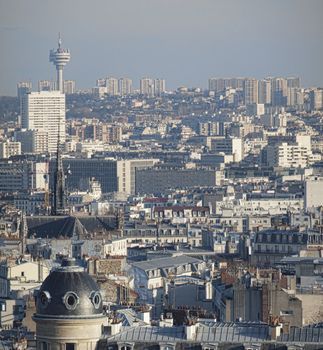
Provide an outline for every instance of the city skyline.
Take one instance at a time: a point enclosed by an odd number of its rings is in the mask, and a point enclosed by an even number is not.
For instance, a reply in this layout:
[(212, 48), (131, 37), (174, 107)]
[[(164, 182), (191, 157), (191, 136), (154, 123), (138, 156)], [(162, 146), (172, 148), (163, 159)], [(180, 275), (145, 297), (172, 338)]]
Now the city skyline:
[(300, 1), (269, 2), (263, 1), (205, 1), (198, 3), (186, 1), (184, 7), (181, 1), (157, 1), (152, 4), (145, 0), (135, 1), (110, 2), (95, 1), (90, 12), (87, 2), (80, 1), (78, 16), (73, 16), (74, 5), (72, 1), (59, 7), (60, 0), (54, 4), (47, 4), (34, 0), (26, 4), (19, 1), (8, 2), (0, 1), (1, 15), (0, 39), (3, 49), (3, 60), (0, 72), (1, 78), (0, 95), (16, 95), (16, 82), (32, 80), (34, 88), (38, 80), (55, 80), (55, 71), (48, 61), (48, 50), (56, 46), (58, 32), (62, 32), (63, 46), (70, 48), (73, 57), (64, 78), (75, 80), (78, 90), (95, 86), (96, 79), (102, 76), (128, 77), (134, 80), (136, 89), (140, 78), (147, 76), (166, 79), (168, 88), (173, 89), (182, 85), (206, 88), (209, 77), (242, 76), (260, 78), (267, 76), (300, 76), (303, 86), (323, 86), (323, 73), (319, 66), (323, 56), (322, 42), (323, 26), (319, 18), (323, 8), (323, 3), (319, 1), (304, 2)]

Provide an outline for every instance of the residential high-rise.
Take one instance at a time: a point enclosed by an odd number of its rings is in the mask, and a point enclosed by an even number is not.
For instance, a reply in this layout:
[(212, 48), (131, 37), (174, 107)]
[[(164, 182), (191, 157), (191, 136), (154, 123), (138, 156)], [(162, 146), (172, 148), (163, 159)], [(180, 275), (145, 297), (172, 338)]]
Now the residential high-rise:
[(258, 103), (261, 104), (271, 104), (271, 81), (267, 79), (263, 79), (258, 81)]
[(245, 82), (246, 78), (240, 77), (236, 77), (238, 78), (209, 78), (208, 82), (209, 90), (218, 93), (216, 92), (221, 92), (228, 88), (237, 89), (243, 89), (244, 87)]
[(41, 80), (39, 81), (38, 82), (38, 90), (39, 92), (44, 91), (55, 91), (56, 89), (56, 82), (47, 80)]
[(166, 89), (165, 80), (163, 79), (155, 79), (154, 82), (154, 92), (155, 96), (161, 96), (164, 92), (165, 94)]
[(97, 79), (96, 82), (96, 87), (106, 87), (106, 79), (104, 78), (99, 78), (101, 79)]
[(290, 88), (300, 88), (300, 78), (298, 77), (288, 77), (287, 80), (287, 87)]
[(323, 108), (323, 89), (315, 89), (314, 92), (314, 110), (322, 110)]
[(217, 92), (222, 91), (226, 88), (225, 87), (224, 79), (220, 78), (211, 78), (208, 80), (209, 90), (210, 91)]
[(118, 79), (112, 77), (108, 77), (106, 80), (107, 93), (110, 95), (114, 96), (118, 95)]
[(31, 92), (32, 88), (32, 83), (30, 82), (19, 82), (17, 85), (17, 95), (19, 100), (21, 99), (23, 95), (29, 92)]
[(154, 80), (150, 78), (145, 77), (140, 80), (140, 94), (150, 97), (153, 97), (154, 95)]
[(48, 152), (55, 152), (57, 148), (58, 136), (61, 143), (65, 143), (65, 95), (58, 91), (47, 92), (49, 91), (44, 91), (42, 92), (32, 92), (25, 95), (22, 100), (22, 109), (21, 113), (22, 117), (22, 128), (30, 130), (36, 130), (46, 132), (48, 136)]
[(70, 61), (70, 53), (68, 49), (65, 49), (61, 47), (62, 43), (61, 37), (59, 35), (58, 43), (58, 47), (55, 51), (55, 49), (50, 50), (50, 54), (49, 59), (56, 67), (57, 73), (57, 87), (59, 91), (63, 93), (63, 69), (66, 64)]
[(119, 94), (122, 96), (128, 95), (132, 93), (132, 80), (128, 78), (120, 78), (118, 81), (118, 86)]
[(295, 87), (289, 87), (287, 90), (287, 106), (292, 107), (302, 107), (304, 104), (304, 92), (302, 89)]
[(258, 103), (258, 80), (252, 78), (250, 79), (246, 79), (245, 82), (244, 92), (245, 98), (245, 105), (256, 104)]
[(75, 81), (73, 80), (65, 80), (64, 83), (64, 92), (66, 95), (69, 94), (74, 94), (75, 92)]
[(272, 92), (271, 93), (272, 101), (272, 105), (275, 106), (286, 106), (287, 104), (287, 79), (283, 78), (272, 78), (271, 81), (271, 88)]

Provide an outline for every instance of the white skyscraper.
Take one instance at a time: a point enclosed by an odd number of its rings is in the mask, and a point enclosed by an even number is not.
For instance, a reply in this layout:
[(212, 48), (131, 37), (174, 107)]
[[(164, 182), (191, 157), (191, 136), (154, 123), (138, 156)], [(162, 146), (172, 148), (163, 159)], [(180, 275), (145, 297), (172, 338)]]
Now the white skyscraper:
[(150, 78), (142, 78), (140, 81), (140, 92), (143, 96), (144, 95), (151, 97), (154, 96), (154, 80)]
[(58, 136), (60, 139), (60, 143), (65, 143), (65, 95), (58, 91), (44, 91), (42, 92), (32, 92), (25, 95), (22, 100), (22, 109), (21, 113), (22, 117), (22, 128), (29, 130), (36, 130), (47, 133), (48, 137), (48, 152), (54, 152), (57, 150)]
[(165, 81), (164, 79), (155, 79), (154, 82), (154, 92), (156, 96), (161, 96), (165, 91), (166, 90)]
[(128, 78), (120, 78), (118, 82), (119, 95), (120, 94), (122, 96), (127, 95), (132, 93), (132, 80)]
[(32, 83), (30, 82), (19, 82), (17, 85), (17, 95), (19, 99), (20, 100), (25, 93), (31, 92), (32, 88)]
[(39, 92), (44, 91), (55, 91), (56, 89), (56, 83), (55, 81), (45, 80), (42, 80), (38, 81), (38, 90)]
[(112, 77), (108, 77), (106, 80), (107, 93), (110, 95), (114, 96), (118, 95), (118, 79)]
[(66, 95), (69, 94), (74, 94), (75, 92), (75, 81), (73, 80), (65, 80), (64, 83), (64, 92)]
[(245, 105), (255, 104), (258, 103), (258, 80), (254, 79), (250, 78), (252, 79), (246, 79), (245, 82), (245, 86), (244, 90), (245, 96)]
[(271, 104), (271, 80), (269, 79), (258, 80), (258, 103), (261, 104)]

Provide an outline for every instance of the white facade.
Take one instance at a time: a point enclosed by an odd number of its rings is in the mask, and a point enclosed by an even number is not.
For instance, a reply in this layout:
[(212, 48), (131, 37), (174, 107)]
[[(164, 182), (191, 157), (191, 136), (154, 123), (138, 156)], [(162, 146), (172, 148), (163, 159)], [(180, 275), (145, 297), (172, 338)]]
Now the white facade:
[(15, 139), (21, 143), (21, 151), (24, 153), (34, 153), (39, 154), (48, 152), (48, 132), (45, 130), (30, 130), (22, 129), (22, 130), (15, 132)]
[(23, 261), (19, 262), (10, 260), (4, 261), (0, 264), (0, 297), (5, 298), (10, 296), (10, 294), (16, 291), (26, 291), (26, 295), (32, 289), (39, 287), (40, 283), (45, 280), (48, 275), (50, 271), (47, 265), (43, 262), (37, 262)]
[(99, 98), (103, 97), (106, 93), (107, 95), (107, 87), (105, 86), (97, 86), (93, 88), (92, 89), (92, 95), (93, 93), (94, 97)]
[(118, 86), (119, 94), (122, 96), (128, 95), (132, 93), (132, 80), (128, 78), (120, 78), (118, 81)]
[(142, 95), (151, 96), (149, 97), (154, 96), (154, 80), (150, 78), (142, 78), (140, 81), (140, 92)]
[(314, 178), (305, 181), (305, 186), (304, 205), (305, 209), (308, 209), (312, 207), (323, 206), (323, 179), (321, 178)]
[(308, 145), (292, 144), (283, 143), (279, 145), (268, 146), (267, 153), (267, 162), (269, 166), (276, 166), (290, 168), (294, 168), (299, 167), (304, 168), (308, 166), (313, 163), (314, 159), (311, 150), (306, 146)]
[(75, 81), (73, 80), (65, 80), (64, 83), (64, 93), (67, 94), (71, 94), (75, 93)]
[(217, 153), (223, 153), (227, 155), (233, 155), (233, 162), (239, 162), (243, 159), (244, 155), (243, 143), (241, 138), (220, 138), (216, 139), (211, 140), (211, 149)]
[(56, 82), (47, 80), (41, 80), (39, 81), (38, 82), (38, 90), (39, 92), (46, 91), (55, 91), (56, 89)]
[(245, 96), (245, 105), (253, 104), (257, 104), (258, 102), (258, 81), (255, 79), (246, 79), (245, 84), (245, 90), (244, 88)]
[(160, 96), (165, 92), (166, 88), (165, 80), (163, 79), (155, 79), (154, 82), (154, 92), (156, 96)]
[(127, 238), (119, 238), (121, 239), (116, 239), (106, 243), (103, 245), (104, 255), (105, 256), (127, 256)]
[(110, 95), (114, 96), (118, 95), (118, 79), (112, 77), (108, 77), (106, 80), (107, 93)]
[(315, 90), (314, 91), (314, 108), (315, 110), (319, 110), (323, 108), (323, 89), (317, 89)]
[(65, 143), (65, 95), (58, 91), (47, 92), (33, 92), (28, 94), (23, 97), (22, 108), (22, 128), (25, 128), (29, 130), (45, 131), (48, 135), (48, 152), (56, 152), (59, 137), (61, 143)]
[(0, 158), (9, 158), (10, 156), (19, 155), (21, 154), (21, 144), (22, 143), (13, 141), (7, 140), (6, 141), (0, 142)]

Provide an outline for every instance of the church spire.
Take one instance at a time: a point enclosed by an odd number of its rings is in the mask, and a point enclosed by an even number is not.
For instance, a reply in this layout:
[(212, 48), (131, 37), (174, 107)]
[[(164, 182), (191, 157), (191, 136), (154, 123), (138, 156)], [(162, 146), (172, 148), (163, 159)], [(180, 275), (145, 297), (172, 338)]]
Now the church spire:
[(22, 210), (20, 214), (19, 229), (19, 238), (21, 241), (21, 253), (24, 254), (25, 254), (26, 250), (26, 246), (28, 235), (28, 229), (26, 217), (25, 213)]
[(64, 172), (62, 159), (61, 154), (60, 135), (60, 131), (58, 131), (57, 155), (56, 158), (56, 167), (54, 175), (54, 200), (52, 214), (55, 215), (62, 215), (67, 214), (66, 202), (65, 187), (65, 176)]

